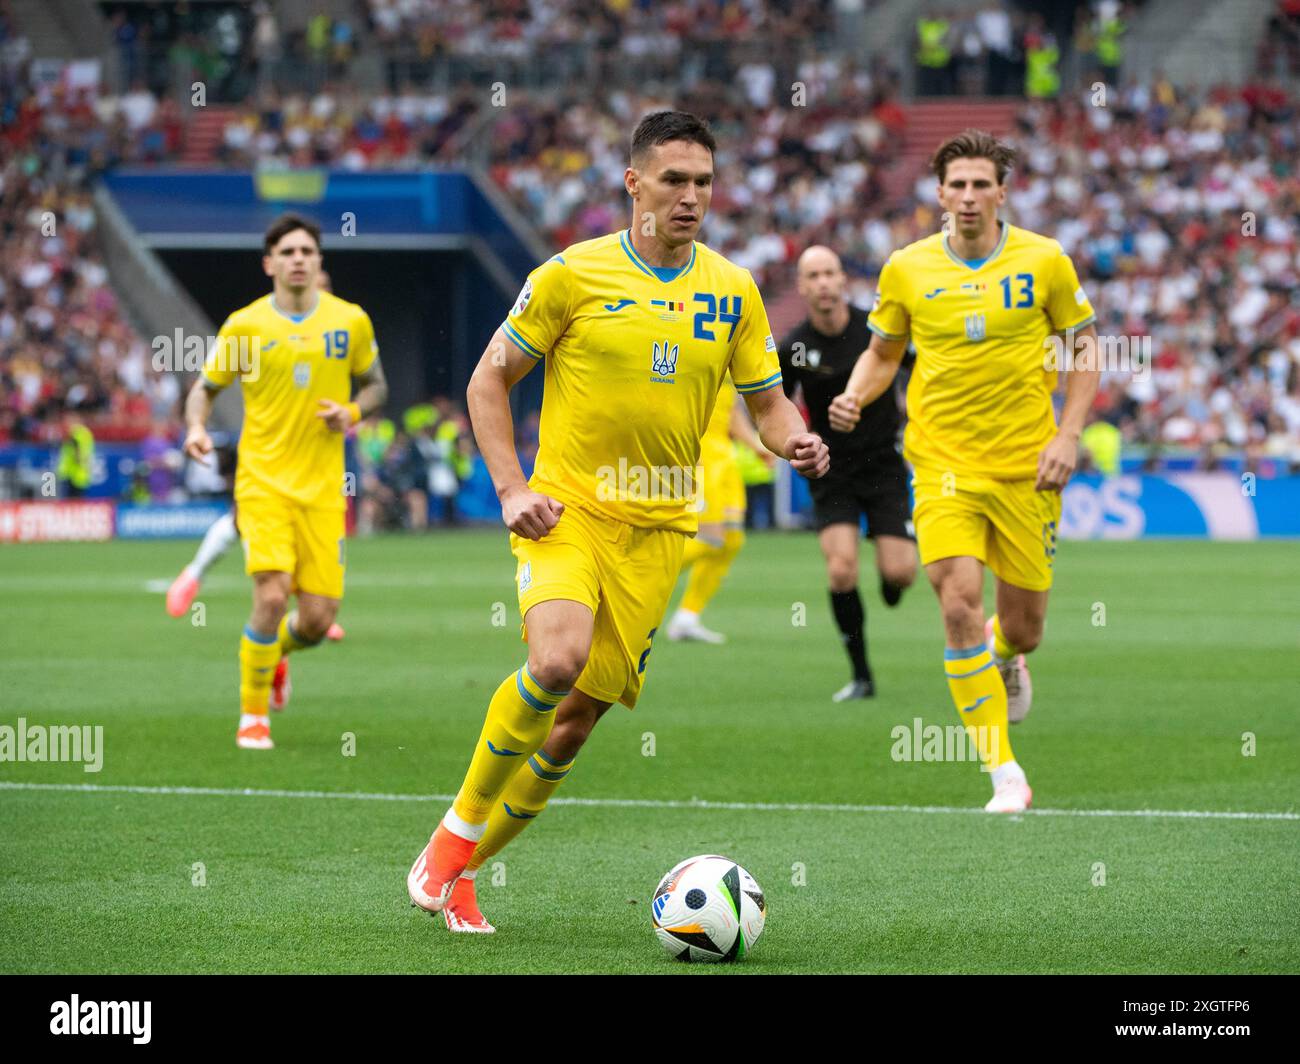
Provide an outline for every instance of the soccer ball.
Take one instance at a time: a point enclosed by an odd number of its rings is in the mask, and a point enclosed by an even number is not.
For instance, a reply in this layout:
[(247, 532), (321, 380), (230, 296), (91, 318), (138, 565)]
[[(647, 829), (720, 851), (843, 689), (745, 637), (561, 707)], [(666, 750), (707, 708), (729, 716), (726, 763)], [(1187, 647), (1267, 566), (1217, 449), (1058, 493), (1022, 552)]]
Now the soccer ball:
[(765, 925), (766, 905), (762, 889), (746, 870), (730, 859), (715, 855), (701, 855), (684, 860), (667, 873), (656, 888), (651, 907), (655, 933), (664, 949), (676, 959), (687, 962), (730, 962), (744, 957), (753, 947)]

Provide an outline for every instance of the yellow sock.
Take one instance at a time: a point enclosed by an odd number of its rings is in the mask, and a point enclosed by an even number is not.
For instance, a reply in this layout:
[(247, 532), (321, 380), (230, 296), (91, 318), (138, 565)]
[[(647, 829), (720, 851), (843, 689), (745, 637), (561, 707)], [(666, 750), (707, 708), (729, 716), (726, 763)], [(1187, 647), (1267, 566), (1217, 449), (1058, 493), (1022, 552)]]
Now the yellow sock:
[(999, 618), (996, 614), (993, 619), (992, 629), (994, 640), (994, 652), (999, 659), (1007, 661), (1016, 656), (1018, 652), (1009, 642), (1003, 633)]
[(240, 701), (242, 713), (263, 716), (267, 715), (270, 689), (275, 670), (281, 656), (281, 649), (278, 637), (263, 635), (246, 625), (241, 639), (239, 655), (240, 667)]
[(573, 765), (573, 759), (563, 762), (555, 762), (540, 749), (509, 781), (499, 801), (492, 809), (484, 835), (479, 841), (467, 866), (467, 871), (473, 871), (494, 856), (520, 833), (544, 808)]
[(1008, 736), (1007, 699), (1005, 686), (986, 646), (981, 644), (965, 649), (946, 648), (944, 653), (946, 674), (950, 693), (962, 722), (975, 743), (981, 758), (990, 771), (1014, 759)]
[(281, 620), (278, 631), (279, 645), (283, 654), (288, 654), (297, 650), (314, 647), (321, 641), (309, 642), (301, 638), (295, 630), (297, 619), (297, 611), (287, 613)]
[(490, 702), (486, 719), (468, 771), (452, 806), (454, 813), (469, 825), (484, 823), (510, 779), (539, 749), (549, 734), (554, 720), (554, 708), (568, 692), (553, 692), (545, 689), (534, 679), (526, 664), (501, 683)]
[(744, 542), (746, 536), (742, 530), (732, 529), (726, 532), (722, 546), (709, 548), (704, 555), (696, 559), (680, 603), (680, 608), (699, 615), (716, 593)]

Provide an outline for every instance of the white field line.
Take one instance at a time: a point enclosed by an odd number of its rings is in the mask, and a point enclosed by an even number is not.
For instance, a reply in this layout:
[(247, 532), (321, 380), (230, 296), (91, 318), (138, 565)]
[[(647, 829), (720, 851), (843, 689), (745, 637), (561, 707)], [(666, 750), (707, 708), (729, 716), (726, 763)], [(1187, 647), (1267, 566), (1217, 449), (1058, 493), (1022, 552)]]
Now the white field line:
[[(433, 794), (428, 795), (329, 791), (308, 791), (269, 789), (42, 783), (30, 782), (0, 781), (0, 790), (79, 792), (96, 794), (121, 793), (161, 796), (197, 796), (342, 800), (392, 802), (451, 802), (453, 795)], [(696, 799), (673, 800), (613, 798), (562, 798), (554, 798), (549, 804), (576, 806), (781, 812), (955, 814), (985, 814), (981, 807), (805, 803), (728, 802)], [(1031, 809), (1025, 815), (1040, 816), (1212, 820), (1261, 820), (1300, 821), (1299, 812), (1204, 811), (1139, 809)]]

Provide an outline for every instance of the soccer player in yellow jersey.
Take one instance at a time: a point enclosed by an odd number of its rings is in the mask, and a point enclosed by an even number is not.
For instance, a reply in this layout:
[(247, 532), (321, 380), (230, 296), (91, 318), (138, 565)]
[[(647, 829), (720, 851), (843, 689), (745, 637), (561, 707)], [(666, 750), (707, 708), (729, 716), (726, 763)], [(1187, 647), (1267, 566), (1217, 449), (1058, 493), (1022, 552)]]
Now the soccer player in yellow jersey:
[[(477, 442), (497, 491), (517, 564), (516, 578), (528, 660), (498, 686), (459, 794), (407, 875), (412, 903), (443, 915), (451, 931), (491, 932), (475, 900), (474, 875), (542, 811), (600, 717), (615, 702), (635, 706), (686, 542), (697, 529), (695, 474), (703, 433), (728, 372), (753, 416), (764, 444), (807, 476), (821, 476), (829, 465), (826, 448), (783, 394), (776, 350), (759, 293), (750, 274), (694, 240), (709, 207), (713, 183), (714, 138), (699, 118), (668, 110), (646, 116), (634, 131), (624, 186), (632, 201), (631, 228), (573, 246), (535, 269), (483, 355), (468, 388), (468, 404)], [(526, 483), (515, 452), (508, 391), (538, 363), (546, 364), (539, 447), (533, 478)]]
[[(839, 432), (853, 428), (862, 409), (892, 382), (909, 336), (917, 352), (907, 394), (906, 456), (913, 466), (914, 519), (921, 561), (940, 601), (947, 642), (943, 660), (951, 696), (991, 775), (995, 794), (985, 808), (991, 812), (1020, 812), (1029, 806), (1033, 794), (1011, 748), (1007, 724), (1022, 719), (1029, 709), (1029, 675), (1022, 656), (1040, 644), (1052, 575), (1063, 489), (1076, 465), (1078, 439), (1097, 389), (1100, 368), (1085, 356), (1070, 370), (1059, 428), (1051, 405), (1062, 344), (1053, 334), (1064, 333), (1069, 352), (1096, 350), (1095, 316), (1070, 260), (1057, 242), (998, 220), (1014, 152), (983, 131), (969, 130), (942, 143), (932, 160), (946, 229), (895, 252), (882, 269), (869, 327), (874, 334), (842, 393), (831, 402), (830, 423)], [(985, 564), (996, 576), (996, 613), (985, 626), (982, 600)]]
[(686, 546), (681, 570), (690, 573), (679, 605), (665, 632), (672, 641), (694, 641), (716, 644), (724, 643), (727, 637), (702, 625), (700, 615), (719, 588), (745, 541), (746, 493), (732, 439), (743, 441), (769, 463), (775, 460), (758, 437), (729, 378), (725, 378), (701, 444), (699, 483), (703, 496), (697, 501), (699, 527), (696, 535)]
[[(283, 215), (265, 233), (263, 267), (273, 283), (272, 293), (229, 315), (186, 401), (186, 454), (202, 462), (213, 447), (205, 426), (216, 393), (238, 380), (245, 405), (234, 494), (248, 573), (254, 580), (253, 608), (239, 650), (241, 715), (236, 744), (249, 749), (272, 749), (267, 708), (281, 708), (288, 695), (286, 654), (317, 645), (333, 623), (343, 591), (346, 493), (342, 439), (348, 427), (382, 406), (388, 392), (371, 323), (363, 309), (317, 288), (321, 266), (320, 229), (313, 221), (294, 215)], [(296, 592), (298, 609), (287, 613), (288, 598)]]

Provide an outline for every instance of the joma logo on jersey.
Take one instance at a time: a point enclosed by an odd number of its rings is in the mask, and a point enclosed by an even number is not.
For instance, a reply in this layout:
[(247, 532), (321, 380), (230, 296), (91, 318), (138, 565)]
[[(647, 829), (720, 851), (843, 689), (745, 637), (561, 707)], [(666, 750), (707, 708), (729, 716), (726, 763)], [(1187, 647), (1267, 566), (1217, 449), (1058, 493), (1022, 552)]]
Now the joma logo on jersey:
[(666, 339), (662, 344), (654, 341), (652, 356), (652, 381), (664, 383), (676, 383), (670, 379), (675, 372), (679, 355), (679, 344), (671, 344)]
[(967, 339), (973, 342), (984, 341), (986, 334), (985, 314), (977, 313), (965, 316), (965, 330)]

